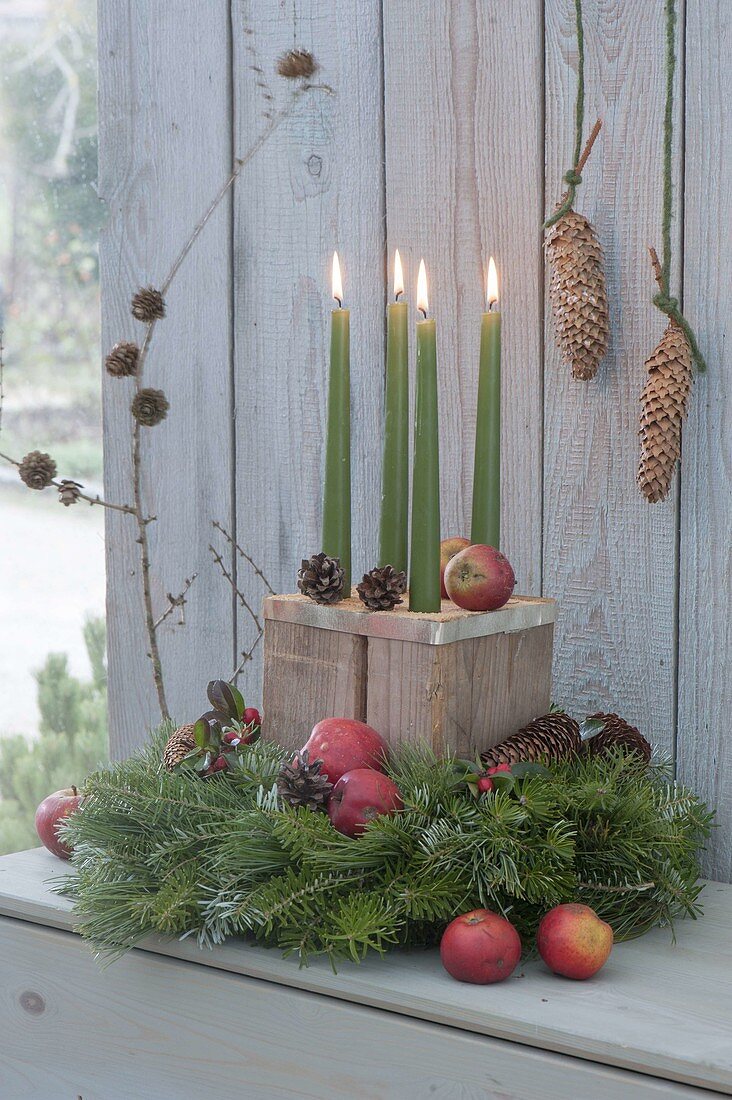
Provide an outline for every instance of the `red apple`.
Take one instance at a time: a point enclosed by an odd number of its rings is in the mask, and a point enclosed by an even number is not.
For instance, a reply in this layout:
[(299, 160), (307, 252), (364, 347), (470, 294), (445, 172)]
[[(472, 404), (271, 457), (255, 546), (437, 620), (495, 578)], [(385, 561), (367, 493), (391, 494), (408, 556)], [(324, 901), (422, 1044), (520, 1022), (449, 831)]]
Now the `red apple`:
[(308, 750), (309, 760), (313, 762), (319, 759), (323, 761), (321, 772), (334, 784), (347, 772), (357, 769), (370, 768), (382, 772), (388, 756), (388, 744), (378, 732), (363, 722), (347, 718), (326, 718), (315, 725), (310, 736), (301, 751)]
[(69, 859), (72, 853), (68, 845), (61, 841), (57, 834), (57, 826), (68, 815), (75, 811), (82, 802), (82, 796), (75, 786), (70, 788), (59, 790), (48, 796), (39, 804), (35, 816), (35, 827), (40, 840), (47, 849), (61, 859)]
[(450, 561), (445, 571), (445, 586), (450, 599), (461, 608), (472, 611), (490, 611), (499, 609), (509, 600), (515, 586), (515, 577), (513, 569), (504, 555), (494, 548), (486, 545), (474, 544), (457, 553)]
[(444, 580), (445, 570), (450, 560), (461, 551), (471, 545), (470, 540), (457, 536), (453, 536), (443, 540), (440, 545), (440, 568), (441, 598), (447, 600), (448, 596)]
[(477, 909), (455, 918), (444, 931), (440, 945), (440, 954), (443, 965), (450, 975), (457, 980), (477, 984), (488, 984), (502, 981), (508, 978), (519, 963), (522, 949), (519, 935), (515, 927), (501, 915), (485, 909)]
[(403, 800), (398, 786), (387, 776), (380, 772), (367, 768), (357, 768), (346, 773), (337, 781), (328, 801), (327, 811), (334, 828), (348, 836), (355, 837), (362, 834), (369, 822), (382, 815), (389, 815), (403, 808)]
[(569, 903), (558, 905), (547, 913), (541, 920), (537, 934), (537, 948), (543, 960), (554, 973), (577, 980), (587, 979), (599, 971), (608, 959), (613, 945), (613, 931), (610, 925), (600, 919), (593, 909), (583, 904)]

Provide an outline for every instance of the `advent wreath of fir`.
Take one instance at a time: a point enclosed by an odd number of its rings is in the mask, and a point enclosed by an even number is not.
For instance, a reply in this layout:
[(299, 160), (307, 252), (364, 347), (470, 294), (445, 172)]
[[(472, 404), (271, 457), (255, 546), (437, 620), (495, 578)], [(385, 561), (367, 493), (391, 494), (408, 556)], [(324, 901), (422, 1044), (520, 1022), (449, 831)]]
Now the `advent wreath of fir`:
[(558, 903), (582, 900), (613, 927), (616, 940), (637, 936), (678, 916), (700, 914), (698, 849), (709, 832), (711, 816), (702, 802), (672, 779), (670, 770), (615, 748), (604, 754), (579, 753), (560, 763), (515, 765), (486, 796), (476, 797), (466, 762), (436, 756), (426, 747), (401, 748), (392, 754), (388, 770), (403, 794), (404, 810), (372, 821), (363, 835), (352, 839), (336, 831), (326, 814), (286, 803), (277, 790), (279, 768), (293, 756), (269, 740), (239, 747), (232, 767), (205, 780), (191, 767), (169, 773), (161, 764), (162, 750), (173, 728), (165, 723), (143, 753), (89, 777), (83, 807), (60, 832), (73, 847), (74, 873), (57, 888), (73, 895), (83, 934), (96, 952), (107, 958), (119, 956), (151, 933), (196, 937), (201, 946), (218, 944), (231, 936), (248, 935), (306, 961), (311, 956), (359, 960), (370, 951), (433, 944), (455, 915), (481, 906), (504, 912), (529, 944), (544, 911)]

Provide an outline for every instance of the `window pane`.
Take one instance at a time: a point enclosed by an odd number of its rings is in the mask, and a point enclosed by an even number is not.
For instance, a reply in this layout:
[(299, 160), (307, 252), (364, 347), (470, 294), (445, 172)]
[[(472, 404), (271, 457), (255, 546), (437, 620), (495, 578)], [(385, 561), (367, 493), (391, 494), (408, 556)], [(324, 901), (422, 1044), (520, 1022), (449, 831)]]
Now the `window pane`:
[[(5, 348), (4, 398), (0, 451), (18, 460), (34, 449), (52, 454), (60, 477), (78, 480), (94, 492), (101, 489), (102, 470), (99, 329), (98, 236), (104, 209), (97, 196), (96, 6), (93, 0), (0, 0), (0, 320)], [(53, 487), (34, 493), (21, 484), (16, 467), (0, 462), (0, 852), (36, 844), (31, 818), (37, 802), (51, 791), (76, 783), (106, 754), (106, 686), (104, 668), (104, 558), (102, 509), (81, 503), (64, 509)]]

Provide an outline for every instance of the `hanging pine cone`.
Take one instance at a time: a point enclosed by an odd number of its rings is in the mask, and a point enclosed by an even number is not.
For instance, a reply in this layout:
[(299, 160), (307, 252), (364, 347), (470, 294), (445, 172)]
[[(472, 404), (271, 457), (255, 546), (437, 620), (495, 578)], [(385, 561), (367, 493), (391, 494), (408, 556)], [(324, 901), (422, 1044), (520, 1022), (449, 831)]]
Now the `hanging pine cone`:
[(80, 484), (68, 479), (62, 479), (58, 487), (59, 501), (66, 507), (70, 506), (78, 502), (82, 487)]
[(196, 747), (194, 735), (194, 725), (186, 724), (175, 730), (171, 735), (164, 749), (163, 756), (163, 762), (166, 770), (171, 771)]
[(133, 342), (120, 342), (115, 345), (106, 357), (105, 362), (105, 367), (108, 373), (115, 377), (127, 377), (136, 375), (139, 353), (139, 346)]
[(339, 558), (331, 558), (322, 552), (308, 559), (303, 559), (298, 574), (298, 588), (300, 592), (309, 597), (319, 604), (332, 604), (343, 598), (343, 594), (345, 574), (341, 566)]
[(549, 292), (552, 309), (556, 344), (564, 360), (571, 367), (573, 379), (588, 380), (594, 377), (607, 349), (609, 334), (609, 315), (602, 249), (593, 226), (584, 216), (571, 209), (548, 230), (545, 244), (550, 270)]
[(492, 748), (481, 754), (481, 760), (488, 768), (503, 764), (513, 764), (522, 761), (535, 761), (558, 762), (575, 754), (580, 750), (581, 740), (578, 723), (566, 713), (557, 711), (549, 713), (533, 720), (520, 730)]
[(289, 79), (306, 79), (313, 76), (319, 67), (313, 55), (308, 51), (301, 49), (295, 49), (289, 51), (280, 57), (277, 63), (277, 71), (280, 76)]
[(151, 285), (146, 288), (141, 288), (133, 297), (131, 303), (131, 310), (133, 317), (144, 323), (150, 323), (165, 316), (165, 302), (161, 293)]
[(50, 486), (57, 472), (57, 465), (50, 455), (36, 450), (25, 455), (18, 468), (20, 479), (30, 488), (36, 490), (42, 490)]
[(382, 568), (376, 568), (365, 574), (361, 583), (357, 585), (358, 598), (372, 611), (391, 610), (397, 605), (403, 602), (402, 598), (407, 588), (407, 577), (405, 571), (397, 571), (391, 565), (387, 565)]
[(305, 807), (316, 810), (325, 808), (333, 786), (326, 775), (321, 774), (323, 761), (318, 759), (310, 763), (308, 750), (301, 750), (291, 763), (283, 762), (277, 781), (279, 793), (283, 801), (293, 807)]
[(602, 722), (603, 726), (598, 732), (583, 743), (583, 750), (590, 754), (601, 754), (614, 747), (622, 749), (628, 753), (634, 753), (641, 757), (646, 763), (650, 762), (652, 751), (651, 745), (638, 729), (630, 724), (617, 714), (611, 713), (606, 714), (599, 713), (589, 716), (588, 720)]
[(640, 490), (649, 503), (660, 502), (668, 495), (675, 467), (681, 453), (681, 427), (687, 411), (692, 379), (692, 351), (687, 337), (683, 330), (675, 321), (670, 320), (660, 342), (645, 364), (649, 376), (641, 395), (640, 435), (641, 449), (637, 478)]
[(166, 418), (169, 407), (169, 403), (162, 390), (143, 388), (135, 396), (130, 407), (133, 416), (140, 425), (148, 427), (156, 426)]

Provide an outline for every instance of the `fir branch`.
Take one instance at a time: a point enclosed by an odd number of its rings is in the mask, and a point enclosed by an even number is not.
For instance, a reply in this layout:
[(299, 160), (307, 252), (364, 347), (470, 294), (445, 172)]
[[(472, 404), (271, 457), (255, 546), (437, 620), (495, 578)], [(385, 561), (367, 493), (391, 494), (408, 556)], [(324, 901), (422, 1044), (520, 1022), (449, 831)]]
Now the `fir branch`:
[(84, 812), (70, 818), (61, 833), (74, 847), (75, 880), (67, 880), (85, 936), (104, 958), (115, 957), (152, 932), (178, 936), (195, 935), (202, 946), (217, 943), (232, 935), (249, 934), (305, 961), (312, 955), (355, 960), (395, 945), (431, 944), (456, 914), (485, 904), (507, 914), (524, 936), (532, 937), (547, 906), (579, 896), (612, 925), (617, 939), (629, 938), (681, 916), (700, 913), (698, 849), (710, 831), (711, 814), (698, 799), (670, 780), (666, 768), (644, 768), (631, 756), (579, 757), (555, 766), (548, 775), (526, 775), (513, 789), (476, 799), (464, 783), (465, 766), (452, 759), (440, 761), (427, 749), (396, 750), (389, 769), (404, 794), (405, 810), (391, 817), (377, 818), (358, 839), (336, 833), (326, 815), (279, 806), (275, 780), (285, 750), (268, 741), (249, 746), (237, 768), (208, 781), (189, 773), (169, 774), (159, 764), (168, 726), (141, 755), (93, 775), (86, 784)]

